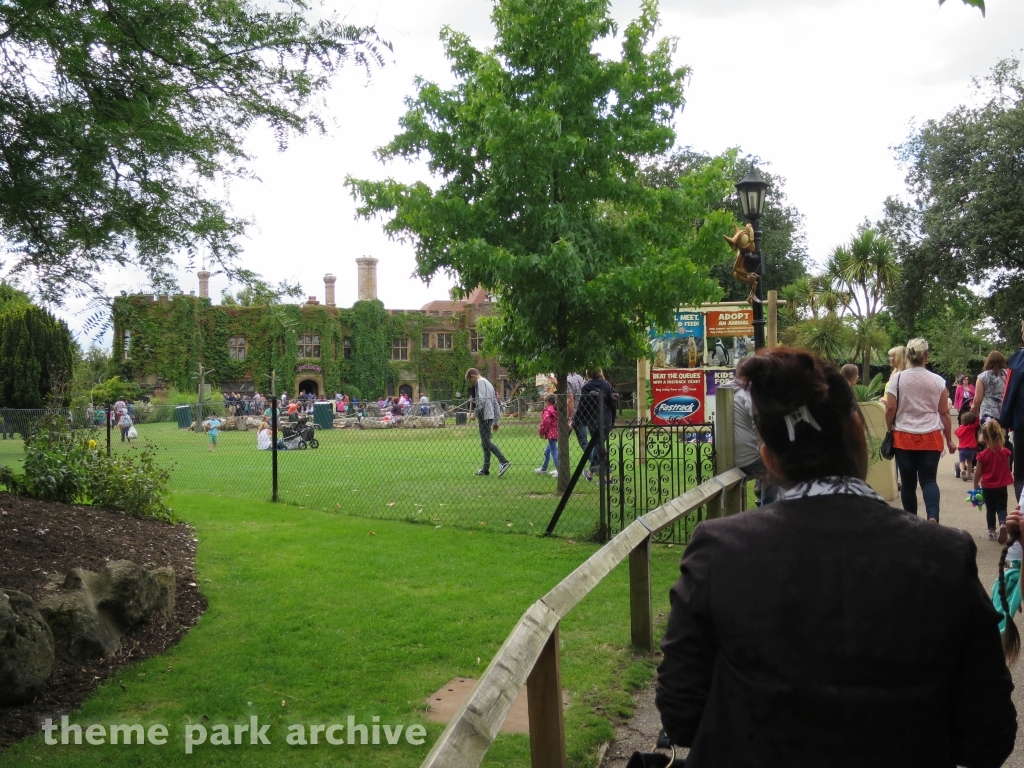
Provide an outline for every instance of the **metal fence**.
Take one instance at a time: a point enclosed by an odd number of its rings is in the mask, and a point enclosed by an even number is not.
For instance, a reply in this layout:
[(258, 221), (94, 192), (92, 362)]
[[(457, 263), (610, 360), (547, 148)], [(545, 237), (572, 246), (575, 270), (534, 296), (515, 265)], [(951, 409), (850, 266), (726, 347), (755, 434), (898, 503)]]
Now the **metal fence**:
[[(333, 403), (312, 403), (293, 414), (281, 413), (276, 438), (270, 441), (278, 450), (262, 450), (258, 432), (265, 415), (222, 402), (158, 407), (135, 405), (130, 413), (138, 438), (134, 440), (119, 428), (117, 414), (100, 409), (71, 411), (71, 426), (90, 429), (100, 449), (106, 448), (109, 422), (109, 451), (131, 451), (148, 442), (156, 446), (158, 461), (173, 468), (170, 485), (173, 495), (201, 494), (233, 498), (270, 500), (275, 496), (274, 466), (276, 462), (276, 496), (279, 501), (308, 508), (381, 519), (406, 520), (424, 525), (534, 533), (546, 531), (557, 507), (562, 509), (553, 533), (574, 539), (606, 539), (643, 513), (711, 476), (713, 453), (711, 426), (655, 428), (631, 423), (608, 430), (605, 461), (583, 462), (579, 425), (557, 444), (563, 455), (544, 457), (549, 442), (538, 434), (545, 402), (518, 398), (503, 404), (498, 430), (489, 435), (510, 466), (503, 473), (497, 456), (491, 460), (488, 476), (477, 475), (484, 463), (479, 425), (465, 400), (411, 405), (400, 409), (380, 408), (375, 401), (340, 413)], [(21, 437), (44, 412), (0, 410), (0, 417)], [(15, 465), (23, 455), (20, 439), (0, 442), (0, 463)], [(665, 535), (672, 541), (683, 541), (696, 522), (685, 521)], [(568, 413), (575, 408), (563, 395), (555, 407)], [(215, 439), (207, 428), (213, 415), (221, 422)], [(610, 473), (587, 476), (597, 462), (608, 468)], [(577, 468), (577, 483), (567, 488)]]
[[(696, 487), (715, 475), (714, 425), (710, 423), (670, 425), (656, 425), (649, 422), (637, 421), (611, 429), (608, 442), (608, 458), (612, 474), (616, 481), (606, 486), (606, 499), (603, 507), (606, 511), (609, 533), (613, 535), (626, 528), (633, 520)], [(658, 533), (654, 539), (659, 542), (687, 543), (694, 527), (707, 516), (707, 508), (702, 506)]]

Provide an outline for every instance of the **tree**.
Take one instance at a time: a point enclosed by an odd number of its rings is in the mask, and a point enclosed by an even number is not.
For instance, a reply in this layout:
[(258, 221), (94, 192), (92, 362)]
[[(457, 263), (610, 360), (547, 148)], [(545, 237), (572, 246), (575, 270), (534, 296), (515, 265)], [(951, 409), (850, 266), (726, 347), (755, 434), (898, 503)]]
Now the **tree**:
[[(985, 14), (985, 5), (984, 0), (961, 0), (966, 5), (977, 8), (981, 10), (983, 17)], [(940, 6), (944, 4), (945, 0), (938, 0)]]
[[(761, 176), (768, 185), (764, 210), (758, 226), (763, 231), (762, 252), (765, 262), (764, 290), (778, 290), (806, 275), (808, 258), (802, 215), (796, 207), (788, 204), (784, 188), (786, 178), (763, 170), (767, 163), (756, 156), (748, 155), (741, 157), (740, 149), (732, 149), (721, 157), (727, 164), (729, 177), (733, 183), (740, 181), (753, 165), (757, 166)], [(687, 147), (673, 152), (668, 156), (654, 161), (643, 170), (649, 185), (656, 187), (677, 187), (679, 178), (705, 167), (716, 158), (708, 154), (695, 151)], [(733, 279), (732, 271), (734, 258), (730, 255), (713, 267), (711, 273), (725, 291), (724, 299), (732, 301), (745, 300), (750, 288)], [(730, 188), (717, 207), (730, 212), (742, 222), (742, 212), (734, 189)]]
[(446, 27), (441, 36), (460, 84), (448, 91), (424, 81), (401, 122), (405, 131), (377, 152), (382, 160), (427, 156), (430, 169), (444, 181), (434, 190), (424, 184), (346, 180), (361, 203), (360, 215), (393, 214), (384, 227), (391, 236), (411, 238), (416, 246), (419, 275), (428, 279), (442, 270), (455, 276), (463, 292), (482, 284), (495, 292), (503, 310), (488, 339), (498, 352), (536, 358), (539, 368), (564, 373), (607, 361), (614, 349), (641, 353), (647, 326), (670, 327), (679, 301), (700, 301), (718, 293), (707, 268), (727, 252), (722, 237), (732, 217), (713, 208), (729, 189), (725, 165), (719, 160), (681, 180), (679, 189), (648, 189), (639, 163), (668, 150), (675, 136), (669, 121), (681, 105), (685, 69), (671, 67), (672, 42), (664, 40), (645, 53), (658, 21), (655, 2), (644, 2), (641, 17), (626, 29), (621, 61), (604, 61), (591, 48), (614, 31), (606, 0), (499, 0), (493, 14), (498, 41), (493, 51), (480, 52), (464, 36)]
[(96, 385), (101, 383), (108, 377), (111, 361), (110, 351), (93, 344), (83, 353), (76, 344), (74, 350), (76, 359), (74, 369), (74, 376), (72, 388), (72, 393), (80, 403), (87, 403), (91, 401), (93, 389)]
[[(496, 293), (500, 312), (485, 328), (489, 346), (505, 358), (515, 357), (557, 374), (561, 394), (569, 372), (608, 363), (614, 350), (636, 357), (646, 354), (645, 337), (648, 327), (670, 328), (679, 304), (695, 304), (721, 294), (708, 269), (725, 258), (732, 216), (716, 208), (730, 189), (727, 164), (719, 158), (679, 180), (678, 188), (650, 188), (641, 170), (670, 149), (676, 137), (670, 121), (682, 105), (686, 69), (672, 66), (673, 41), (651, 42), (658, 23), (656, 1), (643, 0), (639, 18), (626, 27), (620, 60), (602, 59), (593, 48), (616, 31), (607, 0), (497, 0), (492, 16), (496, 31), (495, 48), (480, 52), (464, 35), (446, 27), (441, 36), (458, 82), (450, 91), (423, 80), (400, 123), (404, 131), (377, 152), (382, 160), (425, 157), (438, 185), (347, 179), (360, 204), (359, 215), (391, 214), (384, 230), (415, 243), (419, 275), (427, 279), (442, 271), (453, 276), (464, 293), (480, 285)], [(560, 414), (560, 433), (568, 437), (564, 414)]]
[(283, 149), (290, 134), (325, 129), (314, 98), (325, 90), (339, 67), (351, 61), (368, 69), (382, 63), (381, 43), (372, 29), (327, 20), (310, 22), (304, 0), (284, 0), (266, 11), (241, 0), (122, 0), (65, 0), (48, 3), (14, 0), (0, 5), (0, 215), (0, 234), (6, 241), (10, 273), (30, 276), (42, 298), (59, 304), (68, 289), (92, 285), (101, 267), (136, 264), (161, 292), (173, 288), (170, 254), (182, 249), (191, 259), (201, 246), (230, 274), (245, 221), (230, 216), (224, 203), (210, 195), (211, 182), (226, 177), (249, 177), (244, 139), (254, 122), (269, 123)]
[(2, 301), (4, 291), (0, 290), (0, 397), (0, 407), (17, 408), (40, 408), (46, 405), (51, 395), (61, 395), (64, 387), (70, 385), (73, 363), (73, 342), (67, 325), (43, 309), (9, 294), (7, 301)]
[(286, 280), (281, 282), (275, 287), (260, 278), (253, 277), (235, 294), (231, 294), (228, 289), (222, 290), (222, 297), (221, 304), (227, 306), (240, 306), (244, 307), (261, 306), (272, 306), (280, 304), (284, 298), (301, 298), (303, 294), (301, 284), (291, 284)]
[(121, 400), (135, 400), (140, 396), (141, 390), (140, 386), (133, 382), (123, 380), (120, 376), (113, 376), (93, 389), (93, 402), (97, 405), (109, 405)]
[[(939, 120), (929, 120), (899, 148), (899, 157), (908, 169), (907, 184), (914, 198), (911, 206), (894, 201), (886, 208), (892, 226), (906, 230), (914, 265), (907, 264), (909, 296), (905, 313), (912, 322), (934, 292), (959, 285), (978, 285), (989, 292), (989, 309), (1004, 339), (1015, 342), (1024, 311), (1019, 300), (1024, 294), (1024, 205), (1024, 181), (1021, 174), (1021, 137), (1024, 133), (1024, 86), (1018, 58), (1002, 59), (982, 81), (973, 81), (974, 91), (985, 101), (979, 106), (959, 106)], [(909, 280), (921, 276), (922, 284), (916, 287)]]
[(887, 335), (877, 322), (877, 315), (881, 312), (899, 279), (900, 271), (892, 242), (869, 227), (863, 227), (851, 240), (848, 246), (840, 246), (834, 249), (826, 270), (833, 280), (834, 289), (846, 297), (844, 308), (856, 319), (853, 324), (855, 353), (861, 357), (863, 383), (870, 382), (870, 352), (888, 343)]

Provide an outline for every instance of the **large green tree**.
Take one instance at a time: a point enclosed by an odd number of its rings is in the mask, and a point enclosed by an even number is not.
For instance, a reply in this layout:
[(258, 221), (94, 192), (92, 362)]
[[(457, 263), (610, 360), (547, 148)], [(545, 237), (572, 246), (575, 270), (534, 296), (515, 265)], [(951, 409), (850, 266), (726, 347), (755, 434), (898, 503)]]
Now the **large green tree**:
[(0, 283), (0, 407), (17, 408), (40, 408), (47, 404), (51, 394), (62, 398), (71, 384), (73, 361), (73, 340), (65, 323), (55, 318), (47, 311), (30, 303), (24, 295)]
[(1004, 340), (1016, 341), (1024, 308), (1024, 212), (1024, 86), (1019, 59), (1011, 58), (1000, 61), (983, 80), (973, 83), (980, 104), (959, 106), (940, 119), (927, 121), (900, 148), (900, 157), (908, 169), (907, 184), (914, 198), (911, 204), (889, 201), (886, 212), (889, 228), (906, 234), (900, 248), (905, 265), (905, 297), (901, 297), (900, 322), (911, 328), (927, 324), (918, 322), (918, 313), (930, 309), (928, 317), (941, 315), (943, 293), (957, 286), (974, 285), (989, 295), (990, 312)]
[(105, 266), (134, 264), (145, 270), (157, 291), (172, 287), (171, 255), (182, 250), (192, 258), (200, 247), (229, 272), (233, 272), (237, 238), (247, 223), (231, 215), (210, 182), (233, 176), (249, 176), (244, 140), (253, 123), (269, 123), (282, 149), (291, 134), (324, 129), (317, 100), (341, 65), (351, 62), (367, 67), (381, 63), (381, 46), (372, 29), (325, 20), (313, 22), (304, 0), (282, 0), (266, 8), (241, 0), (57, 0), (12, 0), (0, 4), (0, 233), (5, 245), (0, 267), (28, 277), (43, 298), (59, 304), (69, 288), (94, 287), (97, 272)]
[(707, 271), (727, 253), (723, 235), (733, 218), (718, 207), (730, 187), (727, 163), (718, 158), (682, 178), (676, 187), (650, 187), (642, 167), (671, 148), (675, 138), (672, 119), (683, 103), (683, 85), (688, 70), (672, 66), (673, 41), (652, 41), (658, 22), (656, 2), (645, 0), (640, 17), (625, 28), (620, 59), (601, 58), (594, 46), (616, 32), (607, 0), (498, 0), (493, 11), (496, 47), (484, 52), (473, 47), (466, 36), (446, 27), (441, 36), (458, 83), (450, 90), (422, 80), (401, 122), (403, 132), (377, 152), (382, 160), (425, 158), (437, 184), (348, 179), (364, 217), (388, 213), (385, 229), (392, 236), (413, 241), (420, 275), (428, 279), (441, 271), (454, 276), (463, 292), (482, 285), (496, 293), (501, 312), (488, 328), (488, 345), (500, 354), (534, 361), (540, 369), (557, 372), (562, 392), (567, 372), (606, 363), (615, 349), (636, 356), (643, 353), (646, 328), (671, 326), (675, 307), (715, 297), (720, 293)]
[[(784, 190), (785, 177), (765, 171), (766, 163), (756, 156), (750, 155), (743, 156), (738, 149), (730, 150), (720, 158), (688, 148), (674, 150), (670, 155), (656, 160), (644, 169), (645, 178), (654, 187), (678, 187), (680, 179), (717, 161), (725, 160), (730, 178), (734, 183), (740, 181), (754, 164), (768, 186), (764, 210), (758, 225), (763, 234), (761, 250), (765, 261), (764, 291), (780, 289), (807, 274), (806, 238), (803, 226), (803, 216), (795, 206), (789, 204)], [(725, 291), (724, 299), (732, 301), (746, 300), (750, 287), (734, 279), (732, 273), (734, 257), (728, 253), (720, 263), (713, 266), (711, 273)], [(736, 191), (732, 187), (718, 205), (719, 209), (730, 211), (739, 221), (744, 221)]]

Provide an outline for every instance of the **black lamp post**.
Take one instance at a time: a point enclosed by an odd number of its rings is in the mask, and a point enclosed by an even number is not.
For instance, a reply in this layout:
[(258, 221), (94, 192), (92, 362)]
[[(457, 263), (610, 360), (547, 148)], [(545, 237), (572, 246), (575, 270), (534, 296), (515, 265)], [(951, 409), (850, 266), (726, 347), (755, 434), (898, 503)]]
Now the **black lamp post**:
[(752, 165), (750, 171), (736, 186), (743, 215), (753, 225), (755, 238), (755, 251), (747, 256), (748, 261), (746, 267), (748, 271), (757, 273), (758, 279), (756, 290), (757, 301), (753, 304), (753, 320), (755, 351), (765, 347), (765, 323), (763, 305), (764, 260), (761, 251), (761, 231), (757, 226), (763, 211), (766, 196), (767, 184), (760, 176)]

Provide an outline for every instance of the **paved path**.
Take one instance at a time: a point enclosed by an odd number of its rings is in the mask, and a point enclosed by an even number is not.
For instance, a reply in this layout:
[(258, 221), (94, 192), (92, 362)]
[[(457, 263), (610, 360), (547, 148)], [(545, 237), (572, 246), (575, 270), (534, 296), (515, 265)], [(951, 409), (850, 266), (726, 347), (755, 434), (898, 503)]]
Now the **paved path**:
[[(981, 580), (987, 592), (995, 578), (1001, 548), (997, 543), (988, 541), (984, 512), (974, 508), (964, 500), (971, 485), (954, 477), (955, 457), (947, 454), (942, 459), (938, 480), (941, 493), (940, 524), (967, 530), (975, 537), (978, 547), (977, 561)], [(623, 768), (634, 749), (649, 750), (653, 748), (661, 721), (653, 702), (653, 685), (635, 695), (636, 707), (634, 717), (616, 728), (617, 740), (610, 745), (601, 764), (601, 768)], [(1018, 713), (1024, 713), (1024, 657), (1013, 670), (1015, 688), (1013, 699)], [(1008, 768), (1024, 768), (1024, 726), (1018, 730), (1016, 748), (1004, 765)], [(1017, 622), (1024, 634), (1024, 618), (1018, 613)], [(919, 515), (924, 516), (924, 505), (919, 493)], [(899, 498), (891, 504), (901, 509)]]

